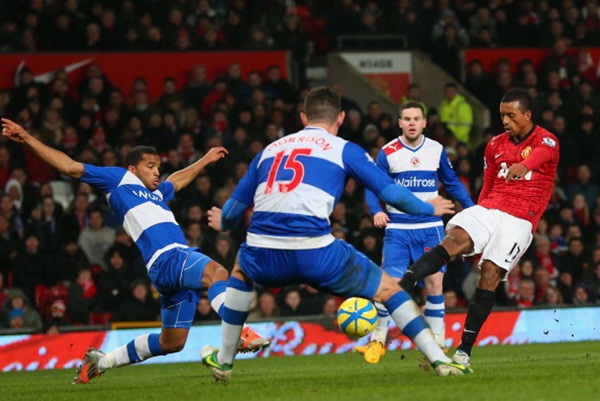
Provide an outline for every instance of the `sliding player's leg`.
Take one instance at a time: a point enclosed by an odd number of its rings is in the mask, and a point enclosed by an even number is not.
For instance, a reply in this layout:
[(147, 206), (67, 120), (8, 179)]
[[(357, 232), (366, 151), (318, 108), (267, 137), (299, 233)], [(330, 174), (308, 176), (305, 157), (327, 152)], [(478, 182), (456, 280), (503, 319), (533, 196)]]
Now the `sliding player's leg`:
[(91, 379), (99, 377), (107, 370), (141, 362), (155, 356), (178, 352), (184, 347), (194, 315), (198, 298), (198, 293), (191, 290), (181, 290), (174, 293), (161, 296), (161, 307), (162, 329), (160, 334), (154, 333), (144, 334), (121, 346), (105, 354), (101, 351), (94, 348), (88, 350), (73, 382), (75, 384), (87, 384)]

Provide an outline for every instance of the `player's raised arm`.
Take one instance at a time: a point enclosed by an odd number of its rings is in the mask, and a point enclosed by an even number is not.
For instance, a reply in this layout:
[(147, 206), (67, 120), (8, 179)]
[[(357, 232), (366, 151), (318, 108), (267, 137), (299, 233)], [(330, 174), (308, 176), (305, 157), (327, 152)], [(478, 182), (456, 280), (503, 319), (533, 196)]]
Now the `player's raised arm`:
[(227, 155), (228, 151), (223, 147), (213, 147), (200, 159), (189, 166), (185, 168), (175, 172), (168, 177), (167, 181), (173, 182), (174, 190), (178, 191), (187, 186), (206, 166), (219, 160)]
[(38, 156), (44, 161), (61, 173), (77, 179), (82, 176), (84, 172), (84, 168), (83, 164), (72, 159), (64, 153), (46, 145), (30, 134), (20, 125), (6, 118), (1, 118), (3, 130), (2, 134), (15, 142), (20, 143), (28, 147)]

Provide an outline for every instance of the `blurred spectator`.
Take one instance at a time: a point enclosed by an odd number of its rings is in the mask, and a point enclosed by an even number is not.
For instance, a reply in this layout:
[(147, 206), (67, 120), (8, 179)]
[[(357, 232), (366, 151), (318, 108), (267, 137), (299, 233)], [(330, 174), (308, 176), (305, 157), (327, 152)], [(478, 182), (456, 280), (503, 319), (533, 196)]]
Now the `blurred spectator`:
[(87, 226), (88, 222), (88, 218), (87, 209), (89, 205), (88, 195), (84, 193), (76, 193), (70, 205), (67, 209), (64, 219), (64, 242), (74, 241), (77, 242), (80, 234)]
[(448, 289), (443, 292), (444, 298), (444, 302), (446, 310), (462, 309), (466, 307), (466, 303), (463, 299), (459, 298), (455, 290)]
[[(9, 177), (10, 172), (11, 160), (11, 153), (9, 149), (4, 146), (0, 146), (0, 188), (5, 188), (10, 176)], [(7, 115), (5, 112), (3, 115)]]
[(585, 196), (582, 194), (577, 194), (573, 197), (572, 204), (571, 202), (575, 223), (577, 224), (584, 230), (586, 230), (590, 224), (590, 215), (589, 208), (586, 202)]
[(296, 68), (298, 86), (302, 87), (306, 86), (306, 75), (308, 48), (309, 44), (306, 34), (303, 30), (298, 17), (296, 14), (288, 14), (283, 17), (283, 22), (274, 35), (274, 47), (278, 49), (285, 49), (291, 51), (291, 58)]
[(5, 302), (9, 294), (9, 290), (7, 286), (5, 281), (5, 277), (4, 273), (0, 270), (0, 315), (1, 317), (4, 311), (5, 303)]
[(382, 247), (380, 241), (380, 236), (375, 229), (368, 229), (362, 230), (357, 240), (356, 248), (367, 256), (371, 260), (376, 264), (379, 265), (381, 264)]
[(68, 241), (61, 247), (57, 257), (58, 261), (56, 264), (56, 268), (53, 274), (53, 281), (67, 285), (68, 285), (75, 280), (80, 269), (86, 267), (90, 266), (89, 262), (85, 254), (81, 249), (75, 240)]
[(292, 104), (295, 99), (293, 86), (291, 84), (288, 79), (282, 77), (280, 68), (276, 64), (268, 67), (266, 75), (263, 84), (263, 89), (267, 94), (270, 99), (281, 98), (286, 104)]
[(160, 314), (160, 307), (158, 302), (153, 298), (149, 288), (149, 283), (145, 280), (137, 279), (131, 283), (131, 288), (130, 293), (127, 298), (118, 304), (111, 318), (112, 322), (137, 321), (158, 321)]
[(6, 216), (0, 213), (0, 273), (4, 275), (4, 278), (9, 273), (11, 265), (11, 261), (16, 254), (19, 244), (19, 239), (16, 233), (12, 229), (11, 231), (10, 221)]
[(347, 140), (358, 144), (362, 144), (362, 133), (364, 128), (364, 124), (362, 120), (362, 116), (361, 112), (357, 109), (352, 109), (347, 112), (346, 118), (344, 124), (340, 128), (338, 135), (343, 138)]
[(586, 269), (589, 273), (589, 266), (588, 261), (589, 257), (584, 243), (581, 237), (576, 237), (568, 239), (568, 251), (561, 257), (559, 269), (561, 273), (569, 273), (571, 276), (571, 281), (574, 283), (578, 282), (582, 279), (584, 274), (586, 274)]
[(62, 207), (56, 203), (52, 195), (46, 195), (42, 197), (41, 204), (41, 218), (40, 223), (36, 230), (39, 236), (41, 247), (50, 251), (55, 252), (62, 247), (62, 239), (65, 237), (63, 221), (63, 214)]
[[(480, 100), (484, 100), (488, 97), (487, 92), (491, 85), (491, 79), (488, 73), (483, 68), (481, 60), (475, 59), (469, 63), (465, 83), (465, 87), (475, 96)], [(498, 98), (496, 97), (496, 103)]]
[[(20, 167), (15, 167), (10, 174), (10, 178), (6, 185), (6, 193), (11, 196), (11, 199), (16, 210), (24, 216), (28, 216), (32, 209), (39, 205), (40, 201), (38, 186), (30, 180), (26, 170)], [(48, 177), (40, 182), (46, 182)], [(16, 188), (18, 195), (14, 192)], [(29, 166), (28, 168), (33, 168), (33, 166)]]
[(559, 306), (564, 305), (564, 301), (560, 292), (557, 287), (553, 286), (549, 286), (546, 290), (543, 301), (542, 301), (541, 305), (550, 306)]
[(34, 291), (36, 286), (42, 284), (46, 284), (47, 277), (52, 271), (56, 262), (51, 255), (40, 248), (40, 244), (38, 236), (34, 233), (29, 233), (25, 235), (23, 247), (16, 254), (11, 264), (14, 280), (14, 286), (20, 288), (28, 299), (34, 299)]
[(555, 285), (559, 275), (559, 269), (558, 271), (559, 263), (558, 256), (552, 252), (552, 244), (550, 238), (546, 235), (537, 234), (534, 238), (534, 247), (533, 255), (536, 261), (536, 264), (546, 269), (548, 273), (550, 282)]
[(98, 307), (101, 311), (115, 313), (119, 306), (127, 299), (131, 292), (131, 284), (133, 277), (129, 266), (117, 246), (112, 246), (105, 254), (105, 262), (106, 270), (100, 272), (96, 280), (98, 292), (97, 294), (98, 300)]
[(248, 28), (240, 13), (234, 9), (232, 9), (227, 12), (225, 23), (223, 27), (223, 33), (226, 39), (228, 45), (233, 49), (241, 49), (243, 45), (248, 34)]
[(210, 303), (208, 297), (203, 295), (200, 298), (196, 307), (196, 312), (194, 316), (194, 322), (204, 322), (219, 321), (220, 319), (219, 315), (215, 312)]
[(67, 318), (66, 303), (62, 300), (57, 300), (52, 303), (50, 310), (50, 315), (44, 323), (43, 331), (47, 334), (51, 335), (60, 333), (61, 327), (70, 326), (71, 322)]
[(569, 201), (573, 201), (575, 195), (582, 194), (589, 208), (593, 208), (595, 206), (596, 198), (600, 193), (600, 189), (596, 183), (592, 179), (592, 174), (588, 165), (580, 165), (577, 169), (576, 181), (572, 182), (567, 188), (566, 191)]
[(30, 305), (29, 299), (24, 292), (17, 288), (16, 288), (9, 291), (6, 301), (5, 311), (6, 315), (6, 326), (15, 329), (31, 329), (38, 331), (42, 329), (42, 322), (40, 314)]
[(595, 302), (593, 295), (590, 291), (588, 285), (582, 282), (578, 282), (574, 287), (573, 292), (573, 304), (577, 306), (589, 305)]
[(104, 258), (105, 253), (114, 243), (116, 231), (114, 229), (104, 225), (104, 219), (101, 211), (97, 209), (93, 209), (88, 212), (88, 223), (79, 235), (78, 242), (80, 247), (86, 255), (91, 264), (99, 265), (106, 269), (107, 267)]
[(560, 80), (560, 89), (569, 89), (571, 85), (570, 77), (573, 77), (577, 72), (577, 66), (575, 62), (567, 53), (568, 44), (566, 40), (562, 38), (557, 38), (552, 45), (553, 49), (552, 53), (543, 60), (541, 66), (543, 75), (547, 75), (551, 71), (558, 71), (558, 75)]
[(177, 82), (174, 77), (166, 77), (163, 81), (163, 91), (162, 93), (156, 102), (155, 106), (163, 110), (170, 108), (172, 101), (178, 101), (183, 102), (183, 96), (178, 92), (177, 87), (178, 87)]
[(354, 0), (343, 0), (338, 2), (334, 2), (332, 6), (330, 6), (326, 15), (327, 24), (327, 28), (333, 40), (337, 40), (338, 36), (355, 34), (360, 22), (360, 7)]
[(197, 108), (201, 105), (204, 99), (212, 89), (212, 85), (208, 80), (206, 74), (206, 68), (201, 65), (197, 65), (193, 68), (191, 76), (183, 91), (184, 97), (188, 105)]
[(261, 24), (257, 23), (250, 27), (248, 36), (244, 41), (242, 46), (244, 50), (257, 51), (265, 51), (273, 49), (273, 39), (270, 35), (267, 28)]
[(281, 316), (304, 316), (308, 314), (308, 312), (305, 307), (302, 300), (300, 291), (298, 287), (291, 287), (280, 291), (282, 292), (278, 295), (282, 295), (280, 313)]
[(443, 35), (436, 39), (433, 44), (431, 56), (432, 60), (439, 65), (451, 76), (456, 80), (460, 80), (461, 76), (461, 66), (460, 51), (465, 47), (465, 43), (460, 39), (458, 29), (453, 25), (448, 25), (444, 27)]
[(280, 316), (280, 311), (277, 305), (275, 296), (271, 292), (265, 291), (258, 298), (258, 302), (257, 307), (254, 311), (249, 314), (248, 321), (260, 319), (267, 319), (276, 317)]
[(214, 241), (214, 252), (210, 254), (211, 258), (215, 261), (223, 266), (230, 272), (231, 272), (235, 263), (237, 253), (236, 252), (233, 242), (227, 234), (221, 233), (217, 235)]
[(461, 47), (465, 47), (469, 45), (469, 35), (467, 31), (462, 27), (458, 21), (454, 12), (448, 7), (441, 12), (440, 18), (434, 26), (432, 34), (432, 39), (434, 43), (439, 39), (444, 37), (447, 33), (447, 28), (449, 27), (453, 28), (454, 34), (459, 42)]
[(341, 109), (348, 115), (353, 110), (359, 113), (360, 116), (362, 116), (361, 112), (361, 108), (358, 103), (349, 97), (344, 94), (344, 88), (342, 84), (336, 82), (331, 84), (331, 88), (340, 96), (341, 100)]
[(86, 325), (90, 323), (90, 316), (92, 312), (96, 310), (97, 299), (96, 298), (96, 286), (92, 276), (92, 271), (90, 267), (82, 267), (78, 272), (77, 278), (75, 280), (69, 287), (67, 293), (67, 307), (73, 324), (81, 324)]
[(195, 247), (200, 249), (208, 254), (212, 254), (214, 248), (215, 248), (213, 240), (206, 232), (205, 228), (199, 221), (193, 220), (195, 221), (190, 221), (185, 230), (185, 234), (188, 241), (188, 246)]
[(337, 298), (333, 296), (327, 296), (323, 302), (322, 307), (319, 313), (327, 317), (331, 317), (333, 318), (337, 316), (337, 310), (339, 306), (339, 304)]
[(522, 278), (519, 284), (518, 292), (512, 302), (516, 306), (520, 308), (528, 308), (533, 306), (537, 304), (537, 301), (535, 297), (535, 283), (532, 279), (528, 278)]
[(536, 266), (534, 271), (535, 293), (535, 298), (537, 303), (541, 303), (543, 301), (547, 288), (554, 285), (550, 279), (550, 275), (547, 269), (542, 266)]
[(406, 36), (407, 48), (412, 50), (423, 49), (425, 50), (429, 48), (429, 33), (427, 29), (427, 25), (422, 23), (416, 10), (409, 9), (406, 14), (405, 22), (397, 25), (393, 24), (391, 29), (397, 29), (397, 33)]
[(470, 143), (470, 138), (473, 122), (473, 111), (472, 107), (464, 97), (458, 93), (458, 86), (454, 83), (447, 83), (444, 87), (444, 99), (439, 106), (438, 110), (441, 122), (446, 124), (449, 130), (451, 131), (458, 141), (468, 144)]
[(476, 37), (478, 32), (483, 28), (488, 29), (491, 37), (496, 37), (496, 22), (489, 8), (483, 6), (478, 8), (475, 14), (470, 17), (469, 22), (469, 33), (472, 38)]
[(549, 237), (551, 241), (551, 247), (552, 253), (559, 256), (565, 253), (568, 248), (567, 242), (563, 234), (563, 228), (561, 224), (557, 223), (553, 223), (549, 230)]

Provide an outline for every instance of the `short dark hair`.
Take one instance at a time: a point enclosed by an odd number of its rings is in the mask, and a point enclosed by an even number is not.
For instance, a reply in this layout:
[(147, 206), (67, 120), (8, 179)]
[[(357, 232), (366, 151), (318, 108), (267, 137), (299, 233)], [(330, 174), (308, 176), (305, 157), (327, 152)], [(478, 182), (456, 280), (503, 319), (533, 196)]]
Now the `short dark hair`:
[(425, 111), (423, 106), (421, 103), (414, 101), (409, 101), (402, 104), (399, 109), (399, 116), (401, 116), (403, 111), (407, 109), (416, 108), (420, 109), (422, 111), (423, 115), (425, 115)]
[(125, 162), (126, 166), (135, 166), (142, 160), (144, 155), (147, 154), (156, 155), (160, 155), (155, 148), (150, 146), (136, 146), (127, 154), (125, 158)]
[(513, 88), (505, 93), (501, 101), (501, 103), (519, 102), (519, 108), (523, 113), (531, 111), (532, 103), (532, 99), (527, 90), (523, 88)]
[(320, 86), (312, 89), (307, 93), (304, 103), (304, 109), (303, 111), (308, 121), (313, 122), (317, 122), (334, 123), (341, 111), (341, 97), (332, 88), (324, 86)]

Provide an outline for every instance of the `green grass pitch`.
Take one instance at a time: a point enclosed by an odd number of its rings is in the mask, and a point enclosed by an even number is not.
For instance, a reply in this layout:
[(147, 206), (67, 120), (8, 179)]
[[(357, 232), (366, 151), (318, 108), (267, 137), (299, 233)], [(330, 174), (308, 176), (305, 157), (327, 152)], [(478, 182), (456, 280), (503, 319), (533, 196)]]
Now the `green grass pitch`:
[(87, 385), (71, 385), (73, 370), (57, 370), (0, 373), (0, 396), (2, 400), (13, 401), (23, 400), (40, 401), (146, 400), (269, 401), (325, 400), (332, 401), (372, 400), (449, 401), (455, 400), (500, 401), (534, 401), (559, 400), (600, 401), (600, 342), (580, 342), (505, 346), (487, 346), (474, 349), (472, 365), (475, 371), (473, 375), (458, 377), (438, 377), (431, 371), (422, 369), (423, 357), (415, 350), (388, 352), (377, 365), (367, 365), (361, 355), (354, 353), (335, 355), (284, 357), (239, 361), (235, 364), (232, 379), (226, 384), (214, 381), (209, 370), (199, 363), (143, 365), (112, 370)]

